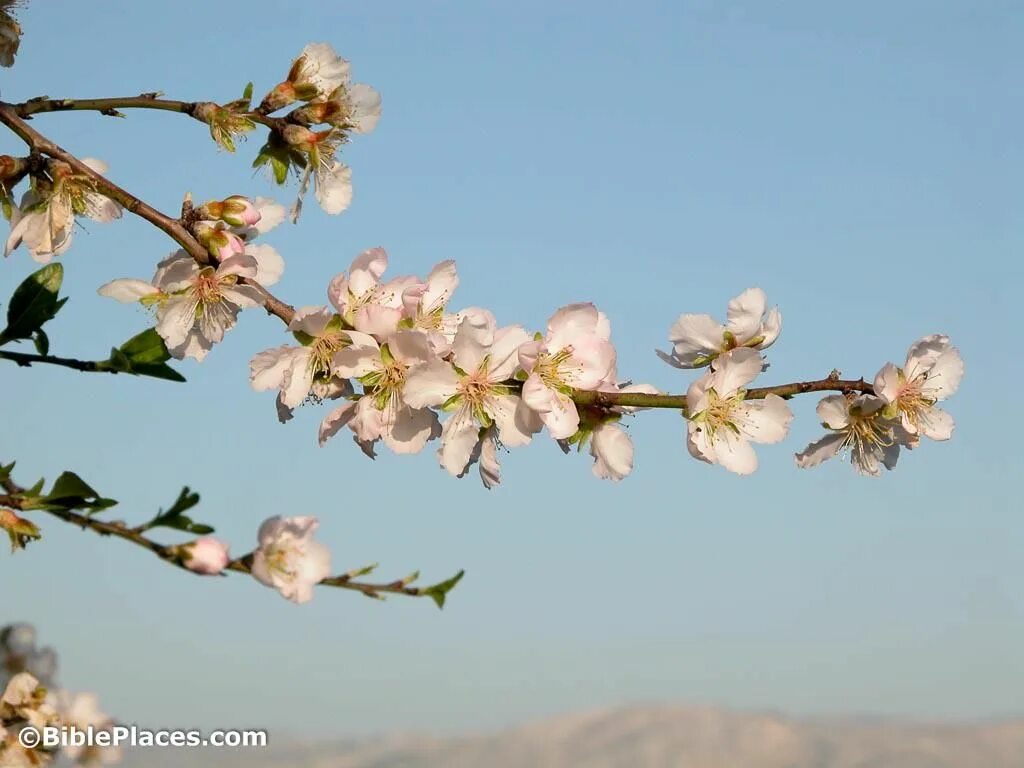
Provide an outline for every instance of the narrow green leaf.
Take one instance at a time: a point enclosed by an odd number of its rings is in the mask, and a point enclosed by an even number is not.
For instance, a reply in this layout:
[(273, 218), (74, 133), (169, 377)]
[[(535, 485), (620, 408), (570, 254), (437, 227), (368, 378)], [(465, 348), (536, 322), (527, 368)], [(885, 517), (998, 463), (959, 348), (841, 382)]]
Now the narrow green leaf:
[(47, 334), (41, 329), (36, 331), (33, 337), (33, 341), (36, 349), (39, 354), (44, 356), (48, 355), (49, 349), (49, 340)]

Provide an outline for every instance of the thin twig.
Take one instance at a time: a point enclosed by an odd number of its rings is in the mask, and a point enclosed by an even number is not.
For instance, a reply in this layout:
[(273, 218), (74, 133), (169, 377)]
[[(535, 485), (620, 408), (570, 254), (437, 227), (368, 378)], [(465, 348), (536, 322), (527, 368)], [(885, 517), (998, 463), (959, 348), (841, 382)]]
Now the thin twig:
[(34, 364), (47, 364), (65, 367), (83, 372), (103, 372), (117, 374), (119, 371), (102, 363), (93, 361), (87, 361), (48, 355), (43, 355), (0, 350), (0, 359), (5, 359), (13, 362), (22, 367), (28, 367)]

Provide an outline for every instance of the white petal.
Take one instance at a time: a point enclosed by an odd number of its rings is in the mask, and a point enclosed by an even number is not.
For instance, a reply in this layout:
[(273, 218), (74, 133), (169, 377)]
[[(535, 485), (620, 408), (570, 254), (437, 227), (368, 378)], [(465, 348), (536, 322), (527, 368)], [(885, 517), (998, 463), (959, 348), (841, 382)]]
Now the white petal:
[(328, 169), (315, 173), (315, 195), (322, 209), (331, 216), (339, 214), (348, 208), (352, 199), (351, 168), (335, 160)]
[(832, 429), (841, 430), (849, 424), (849, 402), (844, 395), (830, 395), (821, 399), (816, 408), (817, 415), (822, 423)]
[(309, 362), (311, 353), (309, 347), (300, 347), (301, 353), (296, 353), (292, 358), (292, 363), (285, 371), (281, 392), (281, 402), (286, 406), (293, 409), (302, 404), (308, 395), (313, 382), (313, 373)]
[(353, 84), (347, 90), (348, 103), (352, 108), (352, 128), (355, 132), (363, 134), (369, 133), (376, 127), (381, 115), (381, 95), (369, 85), (361, 84)]
[(519, 364), (518, 350), (520, 346), (530, 341), (532, 336), (519, 326), (507, 326), (495, 331), (493, 343), (489, 351), (488, 372), (488, 379), (493, 382), (503, 381), (512, 377)]
[(159, 290), (149, 283), (141, 280), (124, 278), (112, 281), (100, 287), (97, 291), (99, 295), (112, 298), (123, 303), (135, 303), (144, 297), (159, 293)]
[(736, 474), (745, 475), (753, 473), (757, 469), (758, 463), (756, 454), (751, 444), (744, 438), (735, 434), (732, 430), (725, 428), (716, 430), (713, 440), (717, 463)]
[(486, 357), (494, 340), (495, 322), (493, 315), (487, 311), (468, 313), (461, 319), (452, 348), (454, 362), (459, 368), (468, 373), (472, 373), (478, 370)]
[(834, 457), (842, 447), (845, 437), (842, 433), (828, 433), (818, 440), (809, 444), (801, 453), (795, 454), (795, 460), (798, 467), (809, 468), (819, 465), (826, 460)]
[(257, 270), (253, 279), (261, 285), (266, 286), (272, 285), (279, 281), (285, 269), (285, 263), (283, 258), (276, 249), (267, 244), (247, 244), (244, 252), (256, 260)]
[(873, 383), (873, 388), (876, 395), (887, 403), (895, 402), (898, 398), (901, 386), (899, 369), (891, 362), (885, 364), (881, 370), (877, 373)]
[(479, 438), (479, 428), (468, 408), (461, 408), (443, 424), (441, 436), (442, 445), (438, 452), (441, 465), (452, 475), (459, 476), (467, 466)]
[(793, 415), (784, 399), (774, 394), (769, 394), (762, 401), (750, 400), (737, 405), (734, 411), (737, 426), (747, 439), (757, 443), (770, 444), (781, 442), (786, 437)]
[(593, 467), (593, 473), (600, 478), (618, 481), (630, 474), (633, 468), (634, 454), (633, 444), (627, 433), (620, 427), (614, 424), (604, 423), (595, 428), (593, 434), (591, 442), (591, 453), (595, 460)]
[(262, 391), (281, 388), (285, 379), (286, 371), (297, 364), (302, 364), (297, 358), (304, 358), (309, 354), (304, 348), (292, 346), (281, 346), (260, 352), (254, 356), (250, 362), (250, 379), (253, 390)]
[(357, 403), (353, 402), (347, 402), (330, 412), (321, 422), (318, 433), (318, 442), (320, 446), (325, 445), (327, 441), (348, 424), (354, 415)]
[(428, 408), (414, 409), (404, 406), (397, 411), (392, 424), (386, 425), (383, 435), (385, 444), (393, 451), (400, 454), (416, 453), (422, 450), (428, 441), (440, 435), (441, 427), (436, 413)]
[(196, 317), (196, 301), (187, 295), (171, 297), (158, 309), (158, 317), (156, 328), (168, 347), (177, 347), (185, 342), (187, 336), (194, 326)]
[(736, 348), (716, 358), (712, 366), (714, 373), (711, 384), (719, 396), (724, 398), (731, 395), (751, 382), (763, 369), (763, 359), (758, 351), (750, 348)]
[(760, 334), (762, 321), (767, 305), (767, 298), (765, 292), (759, 288), (750, 288), (731, 300), (728, 305), (727, 312), (727, 328), (735, 337), (738, 344), (742, 345)]
[(941, 409), (932, 406), (922, 415), (920, 426), (921, 430), (926, 437), (935, 440), (947, 440), (951, 438), (955, 425), (953, 417), (949, 414)]
[(708, 314), (682, 314), (669, 331), (669, 340), (674, 343), (672, 356), (680, 367), (687, 368), (705, 364), (701, 359), (716, 355), (722, 350), (724, 327)]
[(928, 395), (938, 400), (943, 400), (951, 396), (957, 391), (964, 372), (964, 364), (958, 350), (954, 347), (950, 347), (939, 355), (928, 372), (925, 387)]
[(489, 397), (486, 402), (485, 407), (489, 415), (493, 418), (498, 430), (498, 434), (502, 442), (509, 447), (515, 447), (528, 444), (531, 440), (533, 435), (541, 429), (542, 424), (536, 413), (525, 405), (517, 395), (507, 395), (498, 397)]
[(456, 393), (460, 379), (456, 372), (449, 363), (438, 360), (412, 367), (407, 374), (403, 394), (406, 403), (415, 408), (442, 405)]

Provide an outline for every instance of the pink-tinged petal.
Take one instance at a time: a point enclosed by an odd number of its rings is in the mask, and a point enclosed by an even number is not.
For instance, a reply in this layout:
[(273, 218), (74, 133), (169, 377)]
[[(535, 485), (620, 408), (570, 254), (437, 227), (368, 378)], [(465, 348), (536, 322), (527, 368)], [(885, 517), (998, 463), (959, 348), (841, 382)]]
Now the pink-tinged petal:
[(426, 284), (417, 282), (406, 287), (402, 294), (401, 300), (403, 309), (408, 317), (415, 318), (420, 307), (427, 288)]
[(371, 442), (382, 436), (383, 426), (383, 417), (381, 412), (376, 408), (373, 396), (363, 396), (357, 403), (357, 407), (349, 425), (359, 441)]
[(439, 459), (442, 467), (455, 477), (462, 474), (469, 462), (479, 438), (479, 428), (468, 408), (460, 408), (443, 424), (441, 436), (442, 445), (438, 452)]
[(196, 316), (196, 301), (187, 295), (172, 297), (163, 304), (158, 311), (156, 329), (169, 348), (179, 346), (184, 343), (195, 322)]
[(273, 229), (283, 222), (286, 215), (286, 211), (285, 207), (270, 198), (259, 196), (254, 199), (254, 205), (259, 214), (259, 220), (249, 227), (257, 234), (264, 234)]
[(713, 440), (717, 462), (728, 470), (740, 475), (749, 475), (757, 469), (758, 463), (756, 454), (751, 444), (745, 439), (727, 428), (716, 430)]
[(820, 400), (817, 406), (816, 411), (820, 421), (830, 429), (839, 430), (849, 425), (849, 401), (842, 395), (829, 395)]
[(173, 253), (158, 263), (153, 279), (152, 284), (165, 292), (174, 292), (188, 287), (195, 279), (199, 273), (200, 267), (189, 254), (180, 250)]
[(306, 544), (305, 555), (299, 562), (295, 581), (291, 593), (282, 592), (283, 596), (298, 604), (306, 603), (312, 599), (314, 586), (321, 581), (331, 575), (331, 557), (329, 549), (323, 543), (311, 541)]
[(355, 413), (355, 402), (346, 402), (327, 415), (321, 423), (317, 436), (317, 440), (322, 446), (344, 428), (348, 425)]
[[(609, 384), (598, 388), (599, 390), (611, 392), (634, 393), (650, 394), (655, 395), (661, 394), (661, 390), (649, 384), (633, 384), (622, 386)], [(616, 406), (615, 410), (624, 413), (631, 413), (645, 409), (644, 407), (636, 406)]]
[(760, 334), (762, 322), (767, 306), (767, 298), (765, 292), (759, 288), (750, 288), (731, 300), (728, 305), (727, 312), (727, 328), (735, 337), (738, 343), (742, 345)]
[(407, 372), (403, 394), (404, 401), (414, 408), (440, 406), (457, 393), (460, 378), (450, 364), (440, 360), (415, 366)]
[(498, 457), (497, 444), (492, 427), (479, 442), (479, 474), (483, 485), (488, 490), (500, 484), (500, 463)]
[(297, 310), (288, 326), (289, 331), (298, 331), (314, 337), (321, 335), (325, 330), (329, 322), (333, 319), (334, 315), (330, 310), (322, 306), (306, 306)]
[(314, 174), (315, 186), (315, 196), (322, 209), (329, 215), (337, 215), (347, 209), (351, 203), (353, 195), (351, 180), (351, 168), (341, 163), (336, 161), (327, 169)]
[(175, 346), (168, 345), (168, 350), (172, 357), (176, 359), (183, 359), (192, 358), (201, 363), (205, 358), (208, 352), (212, 349), (213, 343), (193, 328), (188, 334), (185, 340), (182, 344)]
[(590, 451), (595, 460), (592, 471), (599, 478), (619, 481), (631, 473), (634, 461), (634, 450), (632, 442), (625, 430), (615, 424), (603, 423), (594, 429), (591, 441)]
[(557, 440), (567, 439), (578, 431), (580, 419), (574, 401), (559, 392), (553, 399), (553, 406), (550, 410), (538, 414), (542, 423), (547, 427), (552, 437)]
[(519, 364), (518, 351), (521, 346), (531, 340), (531, 335), (518, 325), (500, 328), (494, 334), (494, 340), (489, 352), (488, 371), (488, 379), (493, 382), (499, 382), (512, 378)]
[(348, 309), (349, 297), (348, 285), (349, 285), (348, 277), (346, 273), (339, 273), (332, 278), (328, 286), (327, 292), (328, 300), (338, 313), (344, 315)]
[(383, 434), (384, 443), (395, 453), (404, 454), (418, 453), (422, 450), (428, 441), (439, 436), (441, 432), (441, 425), (435, 412), (427, 408), (415, 409), (403, 406), (394, 415), (393, 422), (385, 427)]
[(281, 402), (289, 408), (295, 408), (302, 404), (308, 395), (313, 382), (313, 373), (309, 363), (311, 353), (308, 347), (301, 347), (302, 354), (293, 355), (292, 364), (285, 372), (281, 392)]
[(202, 312), (196, 318), (195, 325), (193, 330), (212, 344), (220, 343), (226, 331), (233, 327), (236, 321), (239, 309), (225, 301), (205, 305)]
[(571, 372), (566, 383), (578, 389), (590, 390), (598, 388), (614, 370), (616, 363), (616, 351), (611, 343), (594, 335), (579, 337), (573, 345), (572, 357), (566, 367), (571, 366)]
[(546, 351), (546, 347), (543, 341), (539, 340), (532, 340), (523, 344), (518, 348), (517, 353), (520, 367), (527, 373), (532, 373), (541, 354)]
[(485, 309), (465, 314), (462, 318), (452, 346), (452, 351), (455, 364), (462, 370), (468, 373), (472, 373), (478, 370), (489, 353), (495, 334), (495, 320), (493, 315)]
[(800, 453), (795, 454), (795, 460), (798, 467), (803, 468), (815, 467), (823, 462), (836, 456), (842, 447), (845, 439), (844, 433), (830, 433), (811, 443)]
[(239, 253), (224, 259), (216, 269), (216, 276), (223, 277), (230, 275), (235, 275), (248, 278), (255, 278), (258, 272), (258, 265), (256, 260), (253, 256), (243, 253)]
[(388, 257), (386, 250), (381, 247), (373, 247), (362, 252), (352, 262), (349, 272), (349, 289), (354, 296), (362, 296), (377, 287), (380, 278), (387, 269)]
[(380, 338), (385, 338), (396, 331), (399, 323), (403, 318), (403, 313), (401, 309), (391, 308), (371, 303), (359, 308), (356, 312), (354, 318), (354, 327), (361, 332), (374, 335)]
[(749, 348), (737, 348), (716, 358), (711, 367), (714, 372), (711, 385), (720, 397), (728, 397), (751, 382), (759, 375), (763, 367), (763, 359), (757, 350)]
[(955, 425), (953, 417), (948, 413), (938, 408), (932, 407), (920, 415), (920, 431), (927, 437), (934, 440), (949, 440), (952, 436)]
[(873, 388), (876, 395), (887, 403), (895, 402), (899, 396), (901, 385), (899, 369), (891, 362), (885, 364), (881, 370), (877, 373), (873, 383)]
[(426, 279), (423, 292), (420, 297), (420, 303), (426, 313), (446, 306), (459, 284), (455, 260), (447, 260), (438, 263), (432, 269)]
[(957, 391), (964, 372), (964, 364), (957, 348), (951, 346), (939, 355), (928, 372), (924, 388), (928, 396), (938, 400), (945, 400)]
[(557, 393), (545, 384), (538, 374), (531, 374), (523, 384), (522, 395), (523, 402), (530, 408), (539, 413), (546, 413), (557, 407)]
[(436, 356), (431, 346), (429, 336), (421, 331), (409, 330), (403, 330), (395, 333), (389, 337), (387, 341), (389, 350), (396, 360), (408, 366), (430, 362), (434, 360)]
[(600, 313), (592, 303), (576, 303), (561, 308), (555, 312), (549, 320), (545, 340), (549, 349), (556, 351), (575, 344), (580, 337), (594, 335), (597, 331)]
[(488, 413), (494, 420), (501, 441), (508, 447), (516, 447), (528, 444), (531, 440), (533, 435), (542, 428), (542, 424), (536, 412), (526, 406), (518, 396), (512, 395), (497, 397), (491, 397), (487, 399), (485, 406)]
[(123, 303), (131, 303), (136, 302), (147, 296), (155, 295), (160, 291), (149, 283), (136, 279), (119, 279), (107, 283), (98, 289), (98, 294), (105, 297), (112, 298)]
[(682, 314), (669, 331), (669, 339), (673, 344), (672, 356), (679, 367), (687, 368), (698, 367), (705, 364), (708, 357), (716, 355), (722, 350), (724, 340), (723, 335), (725, 327), (708, 314)]
[(770, 393), (762, 400), (745, 401), (737, 406), (734, 411), (735, 422), (740, 431), (748, 440), (763, 444), (772, 444), (780, 442), (786, 437), (793, 415), (783, 398)]
[(266, 350), (255, 355), (250, 362), (250, 379), (253, 389), (257, 391), (265, 391), (273, 389), (280, 389), (285, 378), (285, 372), (294, 365), (296, 356), (302, 356), (306, 354), (302, 348), (290, 346), (281, 346)]
[(285, 263), (283, 258), (276, 249), (266, 244), (246, 245), (246, 254), (250, 256), (256, 261), (257, 269), (253, 279), (261, 285), (266, 286), (275, 284), (282, 277), (285, 267)]

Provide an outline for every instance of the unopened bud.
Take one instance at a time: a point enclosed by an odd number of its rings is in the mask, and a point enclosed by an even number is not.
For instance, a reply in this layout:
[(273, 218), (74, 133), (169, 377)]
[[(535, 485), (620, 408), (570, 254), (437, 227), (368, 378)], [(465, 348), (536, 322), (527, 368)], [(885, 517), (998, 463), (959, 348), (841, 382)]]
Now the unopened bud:
[(0, 155), (0, 181), (21, 177), (26, 172), (28, 164), (26, 158), (18, 158), (8, 155)]
[(245, 252), (245, 245), (241, 238), (229, 231), (206, 225), (199, 225), (196, 234), (197, 238), (210, 254), (220, 261)]
[(213, 537), (202, 537), (192, 542), (178, 546), (177, 551), (183, 565), (193, 572), (205, 575), (216, 575), (222, 572), (229, 562), (230, 558), (227, 545)]
[(291, 124), (288, 124), (280, 133), (287, 144), (301, 151), (309, 151), (315, 147), (318, 141), (318, 137), (317, 133), (303, 126)]
[(236, 227), (246, 227), (253, 226), (261, 220), (261, 214), (252, 201), (242, 195), (233, 195), (221, 201), (209, 201), (199, 208), (198, 213), (201, 218), (209, 220), (219, 220)]
[(297, 93), (295, 85), (290, 81), (287, 80), (280, 83), (264, 96), (258, 108), (259, 113), (269, 114), (293, 103), (300, 98)]

